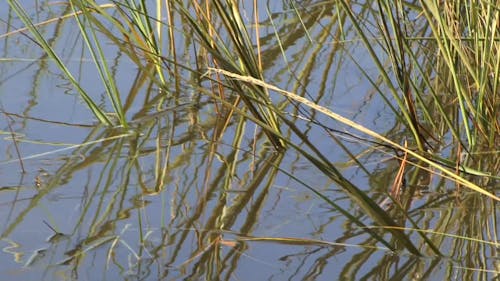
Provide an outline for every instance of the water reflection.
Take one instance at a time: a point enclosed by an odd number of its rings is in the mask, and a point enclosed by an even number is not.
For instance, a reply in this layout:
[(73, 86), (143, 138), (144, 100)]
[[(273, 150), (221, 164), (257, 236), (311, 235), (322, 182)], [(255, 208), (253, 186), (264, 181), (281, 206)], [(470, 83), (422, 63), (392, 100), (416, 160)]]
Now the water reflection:
[[(496, 276), (498, 243), (488, 235), (497, 231), (488, 218), (497, 212), (495, 203), (479, 195), (465, 193), (427, 165), (389, 146), (383, 146), (318, 113), (272, 93), (270, 99), (277, 104), (277, 116), (284, 119), (279, 128), (288, 139), (287, 149), (278, 149), (269, 140), (269, 133), (255, 124), (262, 121), (242, 104), (240, 93), (255, 91), (250, 84), (237, 87), (221, 77), (207, 76), (202, 45), (178, 13), (175, 40), (177, 54), (164, 50), (163, 65), (164, 81), (158, 76), (148, 53), (120, 31), (112, 28), (97, 35), (102, 41), (114, 43), (105, 50), (120, 92), (129, 127), (98, 125), (59, 71), (24, 33), (3, 37), (2, 48), (6, 57), (28, 57), (29, 63), (19, 59), (0, 65), (0, 85), (5, 92), (2, 96), (2, 129), (0, 169), (0, 206), (2, 249), (0, 268), (2, 275), (28, 280), (179, 280), (332, 280), (382, 280), (445, 279), (456, 275), (474, 279)], [(302, 1), (303, 19), (297, 17), (297, 10), (274, 6), (262, 10), (260, 41), (262, 65), (266, 80), (375, 128), (399, 143), (411, 138), (411, 132), (396, 120), (381, 97), (374, 95), (373, 87), (389, 87), (365, 79), (373, 67), (344, 13), (334, 3)], [(108, 100), (76, 32), (76, 24), (62, 16), (71, 12), (66, 4), (38, 12), (39, 22), (58, 18), (53, 24), (45, 25), (45, 34), (101, 107), (109, 110)], [(442, 154), (451, 155), (457, 148), (444, 145), (448, 131), (426, 141)], [(353, 8), (364, 21), (374, 21), (370, 6), (353, 4)], [(123, 11), (116, 7), (104, 21), (119, 18), (127, 22)], [(377, 210), (385, 210), (388, 217), (377, 217)], [(483, 166), (493, 165), (484, 156)], [(22, 26), (18, 20), (11, 16), (15, 26)], [(117, 117), (110, 113), (108, 117), (116, 122)]]

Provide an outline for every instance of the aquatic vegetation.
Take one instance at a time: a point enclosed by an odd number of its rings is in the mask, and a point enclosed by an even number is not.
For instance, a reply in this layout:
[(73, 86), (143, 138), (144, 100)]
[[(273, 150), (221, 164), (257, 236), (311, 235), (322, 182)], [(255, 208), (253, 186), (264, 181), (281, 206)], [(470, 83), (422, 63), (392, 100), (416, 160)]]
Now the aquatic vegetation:
[[(258, 262), (262, 279), (313, 279), (322, 275), (367, 279), (412, 279), (437, 274), (444, 276), (459, 275), (477, 280), (498, 276), (497, 204), (500, 175), (500, 88), (500, 12), (493, 2), (437, 1), (376, 1), (362, 4), (349, 1), (294, 1), (266, 3), (259, 1), (111, 1), (107, 3), (79, 0), (62, 3), (41, 2), (39, 10), (17, 0), (8, 0), (9, 20), (2, 21), (8, 29), (0, 37), (7, 57), (13, 40), (37, 56), (31, 92), (34, 102), (19, 106), (8, 93), (0, 97), (0, 108), (6, 121), (5, 158), (0, 160), (0, 169), (23, 170), (34, 179), (29, 184), (16, 178), (4, 183), (1, 191), (26, 195), (26, 204), (16, 205), (18, 194), (0, 203), (11, 205), (2, 230), (2, 239), (8, 242), (8, 252), (27, 268), (46, 267), (70, 274), (85, 270), (97, 256), (103, 275), (162, 279), (183, 278), (217, 280), (248, 273), (248, 262)], [(31, 249), (31, 258), (22, 260), (18, 241), (11, 240), (33, 216), (44, 221), (61, 240), (48, 239), (48, 247)], [(37, 85), (52, 78), (61, 92), (44, 94)], [(67, 121), (62, 113), (73, 103), (79, 119)], [(57, 134), (33, 134), (34, 122), (45, 129), (58, 128)], [(70, 221), (57, 210), (76, 206)], [(328, 267), (329, 260), (346, 260), (340, 270)], [(11, 71), (6, 65), (0, 73), (8, 86)], [(57, 107), (60, 98), (61, 109), (40, 110), (42, 104)], [(69, 200), (51, 199), (62, 193)]]

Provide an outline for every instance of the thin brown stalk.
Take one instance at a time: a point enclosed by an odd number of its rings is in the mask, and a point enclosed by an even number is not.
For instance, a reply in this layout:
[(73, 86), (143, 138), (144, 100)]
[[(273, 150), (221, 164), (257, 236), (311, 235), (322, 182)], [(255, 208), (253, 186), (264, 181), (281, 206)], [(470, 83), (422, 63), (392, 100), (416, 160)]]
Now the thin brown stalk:
[(12, 120), (13, 121), (11, 117), (4, 112), (2, 112), (6, 118), (7, 119), (8, 119), (7, 123), (11, 136), (19, 162), (21, 170), (23, 174), (26, 173), (19, 148), (16, 140), (16, 136), (11, 125)]

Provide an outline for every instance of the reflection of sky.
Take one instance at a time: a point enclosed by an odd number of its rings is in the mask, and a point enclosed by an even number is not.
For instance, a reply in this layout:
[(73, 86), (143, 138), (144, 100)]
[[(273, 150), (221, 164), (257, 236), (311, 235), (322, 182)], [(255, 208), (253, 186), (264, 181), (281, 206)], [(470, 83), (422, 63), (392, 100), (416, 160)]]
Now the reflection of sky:
[[(39, 61), (42, 53), (39, 48), (31, 46), (27, 38), (17, 35), (8, 40), (15, 38), (24, 43), (23, 48), (4, 47), (7, 56), (14, 60), (0, 64), (1, 100), (6, 111), (32, 117), (71, 123), (92, 124), (95, 120), (75, 91), (53, 63), (47, 60)], [(21, 270), (23, 278), (32, 279), (47, 265), (65, 259), (62, 248), (69, 250), (85, 236), (89, 222), (85, 220), (82, 227), (58, 248), (45, 242), (51, 231), (41, 222), (48, 219), (62, 233), (71, 233), (83, 209), (84, 189), (94, 190), (97, 184), (96, 175), (100, 174), (99, 166), (95, 165), (87, 170), (72, 174), (69, 182), (50, 192), (43, 201), (21, 218), (23, 227), (19, 227), (9, 236), (21, 245), (19, 251), (25, 253), (24, 263), (32, 252), (42, 247), (48, 247), (49, 256), (32, 268)], [(335, 215), (333, 210), (322, 208), (319, 200), (301, 185), (280, 173), (269, 192), (269, 200), (264, 207), (251, 234), (263, 237), (309, 237), (333, 241), (342, 227), (343, 219), (336, 218), (334, 222), (329, 222), (330, 217)], [(280, 279), (290, 275), (297, 261), (287, 265), (288, 261), (278, 261), (282, 257), (299, 252), (308, 252), (303, 247), (281, 246), (255, 242), (249, 243), (249, 249), (240, 260), (238, 275), (255, 280), (263, 280), (270, 275)], [(81, 42), (75, 37), (73, 24), (64, 23), (58, 33), (55, 46), (72, 73), (94, 99), (101, 102), (106, 100), (102, 84), (88, 53), (81, 58)], [(17, 122), (13, 130), (22, 132), (26, 140), (53, 143), (73, 144), (83, 141), (88, 135), (88, 129), (33, 121)], [(324, 105), (346, 116), (352, 115), (354, 106), (361, 100), (366, 90), (360, 89), (359, 75), (341, 75), (335, 86), (326, 86), (327, 95), (334, 93), (332, 102)], [(25, 161), (29, 171), (27, 178), (21, 184), (26, 187), (21, 197), (26, 199), (13, 206), (4, 205), (0, 210), (2, 215), (12, 211), (11, 220), (5, 223), (10, 226), (23, 209), (28, 208), (29, 200), (34, 194), (34, 180), (40, 167), (54, 173), (61, 161), (45, 161), (65, 154), (65, 152)], [(291, 154), (283, 162), (289, 164), (282, 167), (318, 190), (329, 190), (338, 188), (320, 176), (310, 163)], [(121, 93), (127, 94), (136, 72), (134, 66), (123, 57), (118, 56), (110, 49), (108, 62), (116, 68), (116, 79)], [(153, 202), (143, 211), (153, 232), (152, 239), (158, 243), (160, 238), (158, 234), (162, 219), (171, 215), (162, 213), (163, 204), (160, 197), (146, 197)], [(132, 210), (132, 219), (117, 222), (116, 232), (134, 251), (138, 249), (137, 210)], [(103, 271), (109, 245), (92, 251), (98, 255), (86, 258), (85, 263), (101, 265), (98, 269), (81, 271), (83, 277), (92, 280)], [(20, 149), (23, 157), (58, 149), (64, 146), (35, 143), (20, 143)], [(291, 59), (300, 59), (302, 40), (287, 48)], [(316, 132), (309, 136), (312, 141), (330, 146), (332, 140)], [(9, 254), (2, 254), (3, 273), (15, 267)], [(307, 89), (308, 93), (317, 93), (318, 77), (309, 77), (310, 83)], [(132, 253), (122, 245), (117, 251), (123, 255), (119, 259), (124, 265)], [(230, 230), (238, 232), (245, 219), (244, 210)], [(196, 204), (195, 188), (188, 192), (185, 204)], [(327, 156), (335, 161), (343, 156), (332, 147)], [(179, 265), (180, 261), (190, 259), (186, 248), (174, 265)], [(11, 185), (18, 185), (17, 175), (11, 174), (12, 179), (2, 178)], [(230, 144), (235, 135), (230, 131), (223, 137), (226, 143)], [(0, 166), (0, 170), (15, 169), (16, 163)], [(146, 168), (150, 166), (151, 157), (139, 160)], [(113, 190), (105, 197), (103, 209), (109, 204)], [(203, 190), (203, 179), (198, 180), (196, 190)], [(217, 201), (209, 201), (207, 205), (208, 211), (216, 205)], [(311, 255), (304, 268), (314, 261), (316, 253)], [(240, 175), (246, 173), (244, 164), (237, 170)], [(280, 76), (276, 75), (277, 85), (289, 90), (284, 84), (279, 84)], [(332, 121), (319, 116), (319, 121), (328, 124)], [(12, 195), (1, 202), (11, 202), (16, 199)], [(119, 276), (120, 272), (108, 271), (109, 276)], [(50, 28), (46, 31), (49, 38), (55, 34)], [(277, 60), (276, 72), (280, 72), (282, 67)], [(202, 159), (192, 159), (192, 165), (196, 165)], [(183, 180), (190, 182), (189, 175), (182, 175)], [(179, 152), (173, 150), (171, 157), (175, 158)], [(327, 224), (324, 230), (316, 230), (323, 224)], [(201, 217), (202, 221), (208, 219), (209, 213)], [(131, 195), (137, 192), (134, 182)], [(121, 233), (127, 224), (134, 225)], [(347, 208), (346, 201), (337, 203)], [(331, 266), (332, 273), (339, 269)], [(164, 198), (172, 196), (171, 190)], [(268, 73), (274, 73), (275, 69), (269, 69)], [(126, 200), (125, 208), (131, 204)], [(56, 267), (47, 271), (58, 271)], [(93, 202), (92, 209), (99, 202)], [(359, 97), (351, 95), (359, 92)], [(19, 60), (28, 58), (28, 62)], [(5, 122), (1, 126), (5, 131)], [(263, 268), (257, 272), (254, 268)], [(248, 138), (252, 137), (253, 133), (249, 133)]]
[[(108, 235), (118, 235), (122, 241), (116, 247), (116, 263), (122, 266), (136, 262), (134, 255), (140, 247), (139, 217), (144, 232), (152, 231), (147, 238), (157, 247), (162, 247), (160, 261), (149, 267), (162, 271), (177, 243), (183, 243), (173, 266), (179, 266), (190, 259), (197, 246), (197, 233), (211, 218), (223, 191), (221, 182), (206, 183), (204, 176), (210, 172), (212, 182), (225, 165), (218, 159), (229, 156), (235, 135), (233, 124), (222, 139), (212, 166), (207, 167), (207, 140), (194, 139), (173, 147), (170, 153), (173, 168), (167, 174), (173, 178), (166, 181), (165, 190), (157, 196), (144, 196), (150, 203), (144, 208), (135, 208), (132, 202), (141, 192), (134, 166), (130, 182), (124, 183), (123, 178), (126, 170), (127, 148), (113, 155), (110, 146), (100, 152), (101, 160), (71, 171), (60, 172), (65, 175), (43, 199), (30, 205), (36, 193), (35, 180), (41, 168), (54, 176), (74, 150), (70, 150), (25, 161), (27, 173), (20, 181), (20, 168), (17, 162), (6, 164), (1, 162), (17, 158), (12, 143), (2, 135), (0, 149), (8, 151), (0, 159), (0, 186), (22, 185), (21, 191), (2, 191), (0, 198), (0, 212), (2, 233), (9, 227), (16, 228), (6, 237), (20, 245), (16, 251), (25, 253), (24, 263), (34, 250), (46, 247), (50, 250), (48, 256), (32, 269), (21, 269), (5, 251), (0, 252), (0, 276), (7, 272), (24, 280), (35, 280), (44, 273), (47, 281), (59, 271), (67, 273), (67, 267), (53, 267), (46, 269), (46, 265), (65, 260), (64, 251), (72, 249), (88, 235), (95, 220), (115, 224)], [(52, 61), (39, 61), (43, 52), (22, 36), (16, 35), (0, 41), (0, 49), (9, 60), (0, 62), (0, 100), (4, 110), (37, 118), (72, 123), (93, 124), (95, 119)], [(286, 56), (296, 76), (313, 58), (315, 68), (308, 77), (301, 78), (307, 92), (313, 96), (324, 95), (319, 104), (381, 133), (391, 128), (393, 120), (379, 97), (371, 94), (372, 87), (354, 63), (341, 50), (330, 66), (325, 65), (333, 45), (330, 38), (324, 46), (317, 42), (310, 43), (304, 35), (287, 46)], [(269, 190), (265, 191), (262, 183), (248, 205), (241, 211), (229, 231), (239, 232), (250, 214), (250, 206), (261, 192), (268, 192), (265, 202), (257, 214), (249, 235), (260, 237), (288, 237), (334, 241), (356, 227), (346, 223), (343, 216), (303, 186), (279, 171)], [(234, 279), (247, 280), (302, 280), (310, 268), (324, 260), (326, 264), (317, 280), (332, 280), (362, 250), (349, 247), (330, 257), (333, 248), (312, 244), (304, 247), (265, 242), (246, 242), (248, 248), (239, 259)], [(110, 108), (102, 84), (88, 53), (82, 52), (82, 44), (72, 24), (66, 21), (56, 35), (51, 24), (45, 32), (56, 39), (54, 45), (77, 79), (94, 99)], [(27, 157), (84, 141), (91, 134), (90, 129), (29, 120), (23, 122), (14, 116), (13, 130), (34, 143), (23, 142), (19, 144), (21, 155)], [(353, 214), (360, 212), (337, 186), (309, 162), (290, 148), (280, 166)], [(319, 146), (325, 157), (349, 179), (363, 190), (371, 189), (369, 179), (354, 166), (342, 167), (349, 159), (323, 130), (313, 125), (306, 138)], [(107, 260), (110, 242), (91, 250), (81, 265), (80, 280), (100, 280), (103, 274), (110, 280), (116, 280), (125, 275), (126, 270)], [(106, 57), (115, 74), (120, 93), (127, 96), (137, 74), (136, 66), (114, 48), (106, 48)], [(294, 90), (293, 80), (278, 50), (266, 70), (266, 81), (287, 90)], [(366, 72), (373, 75), (377, 72), (360, 41), (346, 42), (343, 46)], [(245, 192), (253, 175), (249, 171), (251, 156), (239, 162), (232, 184), (233, 191)], [(137, 165), (142, 172), (148, 187), (152, 187), (156, 156), (150, 152), (139, 156)], [(199, 205), (204, 192), (211, 183), (216, 187), (199, 218), (190, 226), (185, 225)], [(53, 233), (43, 223), (44, 219), (61, 232), (71, 235), (68, 240), (52, 245), (45, 240)], [(280, 16), (278, 1), (268, 1), (275, 23), (292, 18), (292, 10)], [(372, 255), (357, 274), (366, 274), (385, 255), (383, 250)], [(267, 31), (264, 50), (276, 49), (276, 40), (270, 23), (261, 29)], [(254, 125), (248, 125), (240, 156), (251, 151)], [(317, 121), (337, 130), (354, 131), (320, 114), (315, 116)], [(367, 235), (358, 235), (342, 242), (360, 244), (367, 239)], [(214, 109), (207, 107), (199, 114), (204, 121), (213, 117)], [(184, 124), (176, 128), (174, 139), (179, 140), (188, 130)], [(226, 207), (231, 207), (240, 193), (228, 192)], [(361, 152), (367, 146), (356, 142), (347, 144), (354, 152)], [(165, 224), (172, 240), (163, 241), (160, 231)], [(128, 119), (142, 107), (137, 101), (128, 112)], [(314, 38), (318, 38), (322, 27), (317, 25), (309, 30)], [(0, 116), (0, 130), (8, 132), (7, 120)], [(188, 146), (195, 146), (196, 152), (181, 159)], [(186, 241), (180, 241), (180, 230), (190, 228)], [(104, 161), (121, 158), (114, 170)], [(307, 128), (307, 122), (299, 119), (295, 123), (301, 129)], [(155, 147), (157, 139), (146, 140), (148, 148)], [(78, 164), (93, 152), (75, 157)], [(0, 4), (0, 18), (6, 18), (7, 12)], [(195, 257), (186, 268), (191, 269), (198, 261)], [(278, 94), (272, 92), (272, 100), (282, 100)], [(260, 18), (267, 18), (266, 10), (260, 10)], [(292, 137), (292, 143), (301, 144), (300, 138)], [(371, 221), (365, 215), (362, 222), (371, 225)], [(231, 250), (230, 246), (222, 246), (224, 254)], [(175, 219), (173, 210), (177, 208), (181, 210)], [(173, 270), (171, 276), (185, 276)], [(233, 235), (225, 233), (224, 239), (232, 239)], [(1, 243), (3, 250), (9, 243), (5, 240)], [(333, 74), (324, 79), (324, 72)], [(155, 272), (148, 279), (155, 280)], [(127, 209), (127, 216), (120, 212)], [(380, 168), (374, 164), (368, 168)], [(0, 22), (2, 33), (5, 26)], [(302, 86), (297, 93), (304, 91)]]

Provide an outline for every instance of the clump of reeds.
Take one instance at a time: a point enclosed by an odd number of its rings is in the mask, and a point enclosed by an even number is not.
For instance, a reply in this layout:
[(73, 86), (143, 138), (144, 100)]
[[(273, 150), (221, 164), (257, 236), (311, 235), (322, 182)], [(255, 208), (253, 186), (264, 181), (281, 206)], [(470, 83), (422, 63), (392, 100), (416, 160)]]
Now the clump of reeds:
[[(186, 73), (197, 78), (191, 87), (211, 98), (219, 118), (212, 137), (213, 144), (220, 140), (231, 122), (237, 120), (240, 131), (249, 119), (260, 128), (276, 151), (284, 151), (285, 146), (293, 148), (326, 176), (342, 188), (343, 192), (379, 226), (391, 232), (398, 242), (415, 255), (419, 255), (421, 251), (404, 231), (407, 222), (433, 253), (440, 254), (440, 241), (432, 240), (428, 232), (421, 230), (408, 212), (414, 194), (399, 202), (401, 185), (416, 186), (421, 171), (451, 182), (458, 188), (465, 187), (492, 200), (500, 200), (488, 186), (499, 179), (498, 147), (500, 143), (499, 105), (500, 101), (500, 67), (499, 10), (491, 2), (437, 1), (423, 1), (418, 5), (400, 1), (377, 1), (373, 7), (364, 7), (363, 12), (375, 20), (375, 25), (368, 27), (358, 17), (349, 1), (336, 1), (336, 39), (345, 39), (348, 32), (360, 40), (378, 70), (378, 77), (372, 78), (359, 66), (376, 92), (387, 105), (403, 132), (407, 133), (409, 145), (399, 139), (392, 139), (384, 132), (376, 132), (318, 104), (315, 100), (275, 86), (266, 76), (260, 39), (257, 1), (253, 2), (253, 22), (245, 21), (241, 5), (234, 1), (206, 1), (203, 5), (196, 1), (169, 1), (149, 9), (144, 2), (125, 1), (107, 6), (99, 5), (92, 1), (69, 1), (72, 10), (71, 17), (75, 20), (95, 64), (119, 124), (127, 128), (126, 110), (96, 34), (101, 31), (148, 74), (148, 79), (161, 90), (156, 106), (160, 109), (163, 102), (172, 96), (181, 97)], [(315, 114), (321, 114), (365, 135), (370, 143), (377, 142), (390, 149), (401, 165), (389, 196), (403, 219), (397, 220), (393, 213), (385, 210), (363, 190), (346, 178), (321, 149), (321, 144), (312, 143), (307, 135), (283, 109), (287, 107), (310, 109)], [(108, 125), (115, 125), (104, 110), (98, 107), (76, 80), (16, 0), (8, 0), (10, 5), (23, 21), (36, 41), (69, 79), (99, 121)], [(358, 225), (366, 229), (376, 240), (393, 249), (392, 243), (386, 240), (381, 232), (372, 229), (316, 189), (304, 183), (313, 192)], [(175, 32), (184, 32), (186, 47), (193, 47), (195, 65), (178, 54)], [(296, 26), (304, 27), (304, 22), (320, 21), (312, 16), (304, 20), (296, 5), (290, 5), (297, 16)], [(161, 169), (157, 166), (159, 190), (167, 173), (167, 164)], [(280, 35), (276, 32), (276, 41), (282, 55), (286, 58)], [(104, 21), (116, 27), (119, 33), (107, 32)], [(355, 154), (342, 147), (354, 162), (362, 166)], [(241, 143), (241, 131), (234, 138), (234, 147)], [(407, 182), (402, 181), (407, 170), (413, 171)], [(453, 153), (441, 155), (444, 147)], [(227, 165), (232, 172), (236, 161)], [(278, 99), (271, 98), (271, 94), (282, 95)], [(306, 29), (303, 34), (313, 41)], [(302, 81), (292, 75), (297, 85)], [(107, 9), (118, 12), (111, 16)], [(276, 29), (271, 17), (269, 25)]]

